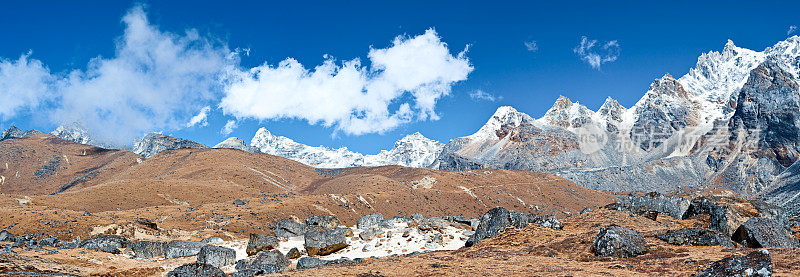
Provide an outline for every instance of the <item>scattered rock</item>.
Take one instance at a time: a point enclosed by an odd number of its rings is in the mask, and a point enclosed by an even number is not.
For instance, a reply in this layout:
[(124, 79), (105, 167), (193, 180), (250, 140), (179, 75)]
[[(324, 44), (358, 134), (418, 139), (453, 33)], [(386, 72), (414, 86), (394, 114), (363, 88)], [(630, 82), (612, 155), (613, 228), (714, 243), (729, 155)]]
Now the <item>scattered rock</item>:
[(0, 241), (7, 242), (14, 242), (15, 240), (15, 236), (11, 233), (6, 230), (2, 230), (4, 231), (0, 231)]
[(283, 237), (287, 238), (292, 237), (303, 236), (305, 233), (307, 228), (304, 224), (284, 219), (277, 222), (275, 227), (274, 234), (278, 237)]
[(202, 247), (206, 245), (206, 244), (202, 242), (188, 241), (171, 241), (165, 244), (165, 256), (167, 259), (180, 257), (191, 256), (197, 255), (200, 251)]
[(594, 254), (601, 257), (610, 256), (622, 258), (632, 257), (646, 253), (648, 248), (645, 240), (641, 234), (638, 231), (614, 225), (603, 228), (598, 232), (591, 249)]
[(763, 249), (761, 250), (752, 252), (743, 256), (734, 256), (728, 257), (713, 263), (711, 266), (701, 273), (696, 276), (698, 277), (732, 276), (760, 276), (764, 277), (771, 276), (773, 267), (769, 250)]
[(167, 273), (167, 277), (226, 277), (226, 275), (223, 271), (216, 267), (211, 265), (199, 263), (189, 263), (181, 266)]
[(225, 266), (232, 264), (236, 261), (236, 255), (235, 250), (228, 248), (217, 246), (210, 245), (206, 245), (202, 247), (197, 256), (197, 262), (211, 265), (216, 267), (220, 267)]
[(296, 259), (302, 256), (302, 254), (296, 247), (291, 249), (287, 252), (286, 257), (288, 259)]
[(788, 230), (791, 228), (788, 220), (785, 216), (781, 208), (761, 201), (750, 201), (733, 197), (715, 196), (708, 197), (699, 197), (693, 200), (682, 219), (687, 219), (693, 216), (701, 214), (708, 214), (710, 217), (710, 223), (708, 228), (719, 231), (726, 235), (731, 236), (739, 226), (752, 217), (765, 217), (774, 219), (782, 226)]
[[(254, 257), (237, 261), (235, 268), (240, 274), (240, 276), (249, 276), (261, 274), (267, 274), (285, 271), (290, 262), (279, 250), (271, 250), (269, 251), (264, 251), (260, 252)], [(246, 275), (251, 274), (253, 275)]]
[(163, 242), (145, 241), (141, 241), (137, 242), (131, 243), (131, 250), (135, 253), (136, 257), (144, 259), (151, 259), (160, 257), (165, 256), (166, 251), (165, 249), (165, 245)]
[(469, 247), (477, 243), (486, 238), (494, 237), (508, 226), (513, 226), (516, 228), (522, 228), (529, 224), (534, 224), (541, 227), (556, 229), (561, 229), (563, 226), (559, 221), (553, 218), (543, 218), (536, 215), (511, 211), (501, 207), (497, 207), (490, 210), (480, 218), (480, 222), (477, 227), (475, 232), (466, 242), (465, 246)]
[(669, 232), (666, 234), (658, 236), (658, 238), (668, 243), (675, 245), (707, 246), (722, 246), (734, 249), (735, 245), (731, 239), (724, 235), (716, 231), (707, 229), (695, 228), (688, 228)]
[(309, 228), (305, 235), (305, 245), (306, 253), (310, 256), (314, 256), (318, 255), (322, 256), (330, 254), (335, 252), (348, 246), (346, 242), (345, 232), (344, 228), (338, 228), (333, 230), (319, 227), (312, 227), (314, 228)]
[(257, 254), (262, 251), (276, 249), (279, 243), (277, 238), (273, 236), (257, 234), (255, 233), (251, 233), (249, 239), (246, 250), (246, 253), (250, 256)]
[(772, 219), (764, 217), (755, 217), (749, 219), (736, 230), (732, 237), (733, 240), (751, 248), (765, 248), (788, 247), (797, 247), (797, 242), (787, 230), (776, 221)]
[(334, 229), (339, 226), (340, 223), (338, 217), (334, 215), (318, 215), (305, 219), (305, 224), (309, 227), (318, 226), (330, 229)]
[(357, 220), (357, 228), (360, 229), (367, 229), (378, 226), (383, 220), (383, 215), (380, 213), (375, 213), (363, 216)]
[(236, 205), (244, 205), (246, 204), (243, 200), (237, 199), (233, 201), (233, 204)]

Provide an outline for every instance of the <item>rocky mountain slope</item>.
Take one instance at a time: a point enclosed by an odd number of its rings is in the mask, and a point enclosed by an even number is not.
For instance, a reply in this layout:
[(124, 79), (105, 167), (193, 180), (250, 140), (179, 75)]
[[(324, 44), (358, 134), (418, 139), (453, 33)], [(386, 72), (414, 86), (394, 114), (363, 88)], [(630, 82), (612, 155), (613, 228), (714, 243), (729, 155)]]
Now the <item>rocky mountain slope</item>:
[(486, 168), (521, 169), (552, 172), (590, 188), (624, 191), (673, 191), (685, 188), (716, 187), (744, 191), (746, 195), (754, 196), (778, 186), (772, 182), (798, 159), (798, 124), (797, 119), (799, 90), (797, 85), (800, 68), (800, 37), (794, 36), (760, 52), (739, 48), (729, 41), (721, 52), (710, 52), (702, 55), (693, 69), (683, 77), (676, 79), (668, 74), (654, 81), (643, 97), (630, 108), (626, 109), (610, 98), (595, 112), (562, 96), (541, 118), (535, 119), (510, 107), (501, 107), (479, 131), (472, 135), (451, 140), (438, 157), (439, 169), (466, 170)]

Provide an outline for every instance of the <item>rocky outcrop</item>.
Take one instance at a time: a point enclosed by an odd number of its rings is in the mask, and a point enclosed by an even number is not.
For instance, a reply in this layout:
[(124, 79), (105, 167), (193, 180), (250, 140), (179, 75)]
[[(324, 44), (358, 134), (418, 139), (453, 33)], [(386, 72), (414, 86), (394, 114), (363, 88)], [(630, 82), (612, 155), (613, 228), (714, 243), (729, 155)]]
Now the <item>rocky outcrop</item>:
[(123, 237), (115, 235), (97, 235), (86, 240), (82, 242), (80, 246), (88, 249), (110, 253), (116, 254), (120, 253), (120, 248), (127, 248), (131, 241)]
[(181, 266), (167, 273), (167, 277), (226, 277), (226, 275), (223, 271), (216, 267), (211, 265), (199, 263), (189, 263)]
[(348, 246), (346, 239), (346, 232), (344, 228), (330, 229), (319, 227), (312, 227), (307, 230), (304, 238), (304, 242), (306, 253), (310, 256), (325, 256), (340, 250)]
[(236, 256), (235, 250), (228, 248), (218, 246), (208, 245), (204, 245), (201, 249), (197, 255), (197, 262), (210, 265), (217, 267), (221, 267), (233, 264), (235, 262)]
[(734, 232), (732, 239), (737, 242), (748, 247), (755, 248), (797, 247), (798, 243), (791, 233), (776, 221), (772, 219), (763, 217), (755, 217), (749, 219)]
[(166, 248), (164, 242), (152, 241), (139, 241), (131, 243), (131, 249), (138, 258), (147, 259), (152, 259), (160, 257), (164, 257), (166, 253)]
[(37, 134), (41, 133), (41, 132), (34, 130), (24, 131), (12, 125), (7, 129), (3, 130), (2, 134), (0, 136), (0, 141), (17, 138), (23, 138), (33, 134)]
[(616, 225), (612, 225), (601, 229), (595, 237), (591, 250), (596, 256), (606, 257), (608, 256), (622, 258), (637, 256), (646, 253), (648, 249), (647, 243), (638, 231), (622, 227)]
[(771, 218), (786, 228), (789, 228), (789, 222), (783, 213), (781, 208), (761, 201), (751, 201), (729, 196), (704, 196), (693, 199), (682, 219), (687, 219), (696, 215), (705, 214), (710, 216), (710, 222), (708, 228), (721, 232), (729, 236), (743, 223), (752, 217), (766, 217)]
[(286, 238), (302, 236), (306, 233), (307, 226), (301, 223), (284, 219), (277, 222), (275, 226), (274, 233), (277, 237), (284, 237)]
[(260, 252), (254, 257), (249, 258), (237, 261), (235, 268), (238, 272), (239, 276), (248, 276), (281, 272), (287, 269), (290, 262), (279, 250), (272, 250), (270, 251), (264, 251)]
[(189, 140), (176, 138), (156, 133), (150, 133), (143, 138), (135, 141), (133, 147), (132, 152), (133, 152), (145, 158), (148, 158), (162, 151), (169, 150), (191, 148), (209, 148), (206, 146)]
[(714, 263), (701, 273), (696, 276), (698, 277), (732, 276), (765, 277), (771, 276), (773, 268), (771, 256), (768, 250), (758, 250), (743, 256), (734, 256), (728, 257)]
[(202, 247), (207, 244), (202, 242), (188, 241), (171, 241), (166, 243), (165, 244), (165, 255), (167, 259), (173, 258), (191, 256), (197, 255), (200, 251)]
[(375, 214), (371, 214), (363, 216), (357, 220), (357, 228), (362, 229), (367, 229), (378, 226), (380, 223), (384, 221), (383, 216), (382, 214), (378, 213), (373, 213)]
[(490, 210), (480, 218), (480, 222), (475, 232), (466, 242), (465, 246), (469, 247), (476, 244), (484, 239), (494, 237), (504, 230), (507, 226), (512, 226), (516, 228), (523, 228), (529, 224), (533, 224), (542, 227), (557, 229), (561, 229), (563, 226), (559, 221), (553, 218), (544, 218), (536, 215), (511, 211), (501, 207), (497, 207)]
[(722, 246), (730, 248), (734, 248), (735, 246), (734, 242), (727, 236), (716, 231), (706, 229), (694, 228), (683, 229), (669, 232), (658, 236), (658, 238), (668, 243), (675, 245), (706, 246)]
[(274, 249), (278, 247), (279, 242), (277, 238), (273, 236), (257, 234), (255, 233), (250, 233), (249, 239), (246, 250), (246, 253), (251, 256), (257, 254), (262, 251)]
[(305, 219), (305, 225), (311, 227), (316, 226), (325, 227), (323, 228), (333, 229), (339, 226), (340, 223), (338, 217), (334, 215), (318, 215)]
[(667, 196), (656, 192), (652, 192), (641, 196), (630, 195), (624, 196), (617, 196), (619, 205), (628, 210), (640, 210), (655, 211), (662, 214), (665, 214), (677, 219), (681, 219), (686, 211), (690, 207), (690, 203), (686, 198), (675, 196)]

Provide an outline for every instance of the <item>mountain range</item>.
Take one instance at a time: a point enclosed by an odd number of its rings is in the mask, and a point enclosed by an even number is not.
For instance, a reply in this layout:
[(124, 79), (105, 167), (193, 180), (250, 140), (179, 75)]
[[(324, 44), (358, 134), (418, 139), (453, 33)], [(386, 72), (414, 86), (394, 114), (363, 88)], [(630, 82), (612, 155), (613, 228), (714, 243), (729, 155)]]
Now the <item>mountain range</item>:
[[(397, 165), (456, 171), (493, 168), (550, 172), (588, 188), (617, 191), (672, 191), (695, 188), (724, 188), (786, 206), (797, 202), (799, 166), (794, 165), (800, 155), (800, 37), (793, 36), (759, 52), (739, 47), (729, 40), (720, 52), (713, 51), (700, 55), (695, 67), (679, 79), (667, 74), (653, 81), (641, 99), (628, 109), (609, 96), (596, 112), (562, 95), (541, 118), (534, 118), (509, 106), (499, 107), (485, 125), (472, 135), (452, 139), (446, 144), (431, 140), (416, 132), (397, 141), (392, 149), (367, 156), (344, 148), (333, 149), (322, 146), (308, 146), (285, 137), (274, 135), (264, 128), (259, 129), (249, 143), (237, 138), (229, 138), (213, 147), (265, 153), (287, 158), (318, 168), (338, 168), (364, 166)], [(160, 134), (150, 134), (135, 142), (130, 150), (146, 158), (168, 149), (208, 147), (201, 144)], [(106, 147), (75, 125), (60, 126), (52, 134), (70, 141)], [(4, 136), (24, 136), (24, 132), (15, 129), (4, 132)]]

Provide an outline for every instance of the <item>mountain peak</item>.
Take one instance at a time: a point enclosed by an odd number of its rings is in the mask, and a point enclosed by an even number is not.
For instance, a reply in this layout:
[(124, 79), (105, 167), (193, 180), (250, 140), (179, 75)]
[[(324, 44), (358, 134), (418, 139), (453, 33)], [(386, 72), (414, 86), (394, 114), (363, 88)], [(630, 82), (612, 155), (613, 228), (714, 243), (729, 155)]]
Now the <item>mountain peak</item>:
[(255, 152), (258, 150), (253, 147), (247, 145), (243, 140), (236, 137), (230, 137), (225, 140), (214, 146), (213, 148), (224, 148), (237, 149), (249, 152)]
[(133, 152), (145, 158), (148, 158), (162, 151), (169, 150), (189, 148), (209, 148), (206, 146), (196, 142), (184, 139), (176, 138), (158, 133), (149, 133), (144, 138), (135, 140), (133, 147)]

